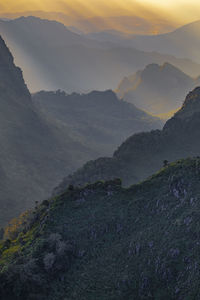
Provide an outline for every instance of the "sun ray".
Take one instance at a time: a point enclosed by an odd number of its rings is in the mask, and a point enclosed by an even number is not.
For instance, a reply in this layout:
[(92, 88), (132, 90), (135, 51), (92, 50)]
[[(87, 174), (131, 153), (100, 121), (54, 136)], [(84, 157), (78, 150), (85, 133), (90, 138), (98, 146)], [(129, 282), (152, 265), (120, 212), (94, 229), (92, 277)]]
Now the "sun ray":
[[(101, 26), (106, 28), (108, 27), (122, 31), (127, 31), (129, 27), (111, 18), (108, 21), (108, 17), (119, 16), (130, 16), (142, 18), (149, 24), (151, 24), (151, 29), (153, 33), (158, 33), (171, 25), (177, 27), (182, 25), (199, 19), (200, 13), (200, 2), (196, 0), (177, 0), (176, 1), (172, 0), (163, 1), (157, 0), (82, 0), (31, 0), (17, 0), (19, 1), (8, 0), (4, 1), (0, 0), (0, 14), (22, 12), (39, 10), (49, 12), (61, 12), (69, 16), (75, 20), (81, 20), (91, 18), (103, 17)], [(98, 28), (98, 24), (94, 24), (94, 26)], [(135, 26), (137, 26), (136, 22)]]

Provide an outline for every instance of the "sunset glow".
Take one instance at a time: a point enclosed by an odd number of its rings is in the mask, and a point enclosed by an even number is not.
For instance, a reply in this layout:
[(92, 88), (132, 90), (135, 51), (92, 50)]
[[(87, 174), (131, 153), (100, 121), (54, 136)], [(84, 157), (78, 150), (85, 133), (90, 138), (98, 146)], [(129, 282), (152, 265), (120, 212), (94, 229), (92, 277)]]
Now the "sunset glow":
[[(199, 1), (193, 0), (189, 2), (185, 0), (179, 0), (175, 1), (171, 0), (166, 1), (150, 0), (112, 0), (108, 1), (102, 0), (89, 0), (85, 1), (81, 0), (42, 0), (44, 1), (36, 0), (31, 0), (27, 1), (23, 0), (15, 1), (10, 0), (4, 1), (0, 0), (0, 13), (5, 16), (14, 13), (18, 13), (38, 11), (49, 12), (54, 11), (66, 14), (72, 20), (77, 20), (98, 17), (104, 17), (106, 18), (116, 16), (132, 16), (141, 18), (152, 24), (152, 33), (167, 31), (170, 26), (173, 28), (183, 25), (183, 24), (195, 21), (199, 19), (200, 7)], [(109, 21), (111, 22), (110, 27), (117, 30), (126, 31), (126, 26), (117, 22)], [(74, 25), (72, 24), (68, 24), (66, 19), (66, 25)]]

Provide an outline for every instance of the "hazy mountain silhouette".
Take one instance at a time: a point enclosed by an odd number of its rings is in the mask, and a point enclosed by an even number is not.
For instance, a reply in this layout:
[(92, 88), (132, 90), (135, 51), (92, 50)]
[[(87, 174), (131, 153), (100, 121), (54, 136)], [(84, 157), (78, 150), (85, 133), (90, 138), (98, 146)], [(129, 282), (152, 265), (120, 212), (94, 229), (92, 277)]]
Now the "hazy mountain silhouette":
[(15, 58), (15, 62), (22, 67), (27, 84), (31, 91), (37, 91), (42, 89), (51, 90), (62, 89), (68, 92), (98, 90), (115, 89), (120, 80), (127, 74), (132, 74), (140, 68), (144, 68), (148, 63), (157, 63), (161, 64), (167, 61), (182, 69), (187, 73), (196, 76), (199, 72), (200, 66), (188, 60), (180, 59), (170, 56), (144, 52), (129, 48), (117, 47), (111, 43), (99, 42), (92, 40), (71, 32), (62, 24), (52, 21), (43, 20), (33, 17), (29, 17), (10, 21), (0, 21), (0, 32), (6, 41), (13, 53)]
[(54, 300), (67, 299), (73, 300), (80, 299), (110, 300), (123, 299), (129, 300), (138, 299), (200, 299), (198, 265), (200, 264), (199, 249), (200, 187), (199, 183), (200, 173), (200, 158), (180, 160), (166, 167), (146, 181), (126, 189), (121, 186), (120, 180), (116, 180), (105, 182), (100, 181), (82, 188), (69, 187), (60, 195), (44, 201), (39, 205), (16, 220), (12, 221), (5, 231), (4, 240), (0, 241), (0, 274), (1, 278), (0, 293), (1, 299), (12, 300), (28, 300), (45, 299)]
[(100, 42), (108, 42), (117, 43), (121, 42), (122, 43), (126, 40), (127, 36), (126, 34), (120, 31), (114, 30), (103, 30), (105, 31), (96, 32), (92, 32), (85, 35), (88, 38), (99, 41)]
[(129, 185), (138, 182), (149, 176), (161, 168), (164, 160), (173, 161), (177, 159), (192, 156), (199, 156), (200, 152), (200, 88), (197, 88), (188, 94), (182, 107), (165, 125), (163, 129), (144, 133), (135, 134), (124, 142), (115, 152), (112, 158), (100, 158), (97, 160), (89, 162), (71, 176), (67, 177), (55, 191), (58, 193), (65, 189), (68, 184), (79, 184), (83, 185), (89, 182), (94, 182), (102, 179), (107, 180), (118, 177), (122, 179), (124, 185)]
[(200, 25), (200, 20), (195, 22), (191, 23), (181, 27), (172, 32), (164, 34), (151, 36), (136, 36), (129, 40), (122, 43), (126, 46), (131, 46), (144, 51), (157, 51), (161, 53), (169, 54), (173, 55), (177, 57), (185, 58), (186, 57), (191, 59), (199, 63), (200, 61), (200, 55), (199, 51), (200, 45), (200, 39), (199, 35)]
[(162, 124), (159, 119), (153, 118), (149, 115), (138, 109), (133, 105), (118, 99), (114, 92), (107, 90), (109, 91), (102, 92), (94, 91), (88, 94), (82, 94), (82, 95), (74, 93), (69, 95), (59, 91), (55, 92), (48, 92), (42, 91), (33, 95), (33, 101), (38, 110), (48, 119), (50, 119), (54, 122), (58, 122), (62, 124), (71, 135), (76, 137), (87, 147), (89, 147), (99, 153), (111, 155), (115, 148), (120, 144), (128, 137), (134, 133), (151, 129), (156, 129), (161, 128)]
[(119, 85), (117, 91), (119, 97), (124, 99), (129, 102), (134, 104), (141, 109), (142, 109), (153, 114), (166, 114), (174, 111), (181, 107), (183, 99), (189, 90), (191, 90), (200, 84), (200, 79), (198, 78), (196, 79), (192, 78), (184, 73), (179, 69), (168, 63), (166, 63), (160, 66), (156, 64), (151, 64), (145, 67), (145, 69), (123, 79)]
[(98, 32), (115, 30), (119, 30), (126, 33), (137, 34), (151, 34), (158, 30), (161, 32), (167, 32), (171, 31), (176, 28), (169, 22), (163, 21), (153, 24), (149, 21), (144, 18), (132, 15), (120, 16), (114, 16), (106, 17), (104, 16), (84, 18), (80, 16), (76, 15), (71, 15), (66, 13), (58, 12), (53, 12), (41, 11), (27, 11), (23, 12), (11, 13), (0, 14), (0, 17), (13, 19), (18, 18), (22, 16), (28, 17), (29, 16), (33, 16), (37, 17), (51, 20), (55, 20), (62, 23), (67, 26), (71, 26), (76, 28), (82, 32), (89, 33), (97, 33), (98, 37)]

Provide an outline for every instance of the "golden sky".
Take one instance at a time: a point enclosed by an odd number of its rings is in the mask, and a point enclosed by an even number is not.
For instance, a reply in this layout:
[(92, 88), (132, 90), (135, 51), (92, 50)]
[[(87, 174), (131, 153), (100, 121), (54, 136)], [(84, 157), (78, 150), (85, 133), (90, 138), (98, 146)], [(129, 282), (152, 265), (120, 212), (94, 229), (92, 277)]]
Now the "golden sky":
[(179, 26), (200, 19), (200, 0), (0, 0), (0, 14), (39, 10), (46, 11), (52, 11), (61, 12), (71, 16), (75, 19), (82, 19), (99, 16), (101, 17), (116, 16), (135, 16), (143, 18), (153, 24), (159, 24), (163, 22), (175, 26)]

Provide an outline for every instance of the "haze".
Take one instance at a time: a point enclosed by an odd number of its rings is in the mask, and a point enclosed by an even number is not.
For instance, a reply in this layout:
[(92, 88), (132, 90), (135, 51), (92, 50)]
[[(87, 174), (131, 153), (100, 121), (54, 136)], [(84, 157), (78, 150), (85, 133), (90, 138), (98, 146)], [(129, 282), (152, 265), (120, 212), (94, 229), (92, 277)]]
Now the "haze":
[[(6, 16), (15, 13), (31, 11), (60, 12), (65, 14), (73, 20), (101, 17), (105, 17), (105, 22), (111, 24), (107, 24), (107, 27), (123, 31), (128, 31), (127, 27), (122, 24), (120, 26), (117, 20), (110, 19), (107, 17), (126, 16), (133, 16), (144, 19), (152, 25), (151, 29), (146, 29), (146, 33), (156, 34), (165, 32), (187, 23), (197, 21), (200, 10), (200, 3), (195, 0), (190, 1), (180, 0), (175, 1), (171, 0), (166, 1), (150, 0), (112, 0), (108, 1), (102, 0), (89, 0), (85, 1), (81, 0), (59, 0), (55, 1), (51, 0), (47, 0), (41, 1), (37, 0), (27, 1), (24, 0), (18, 1), (7, 0), (6, 2), (1, 0), (0, 5), (0, 12)], [(138, 22), (138, 26), (140, 26), (140, 22)]]

